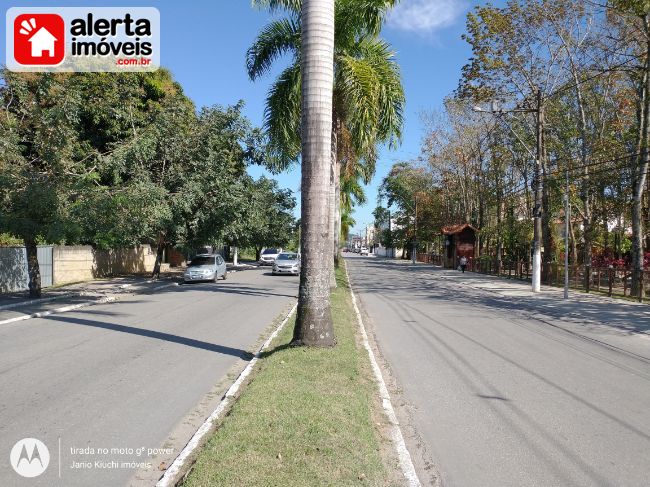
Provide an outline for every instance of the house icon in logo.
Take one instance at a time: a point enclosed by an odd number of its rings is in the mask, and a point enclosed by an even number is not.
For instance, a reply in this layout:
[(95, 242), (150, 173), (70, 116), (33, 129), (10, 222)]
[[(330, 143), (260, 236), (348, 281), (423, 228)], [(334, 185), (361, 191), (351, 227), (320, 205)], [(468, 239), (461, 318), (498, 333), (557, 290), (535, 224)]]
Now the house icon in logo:
[(31, 44), (31, 53), (32, 57), (42, 57), (44, 52), (47, 51), (47, 57), (54, 57), (56, 37), (49, 32), (45, 27), (41, 27), (37, 32), (28, 39)]
[(26, 66), (56, 66), (62, 63), (65, 57), (65, 22), (59, 14), (31, 13), (24, 13), (15, 17), (13, 37), (14, 57), (17, 63)]

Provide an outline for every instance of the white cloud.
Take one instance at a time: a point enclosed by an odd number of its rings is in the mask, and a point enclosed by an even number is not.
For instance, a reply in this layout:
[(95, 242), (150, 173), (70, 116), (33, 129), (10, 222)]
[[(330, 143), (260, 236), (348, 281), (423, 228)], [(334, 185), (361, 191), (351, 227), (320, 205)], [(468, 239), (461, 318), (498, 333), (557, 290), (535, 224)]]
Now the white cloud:
[(436, 30), (453, 24), (466, 11), (466, 2), (462, 0), (401, 0), (389, 15), (388, 20), (388, 25), (396, 29), (424, 34), (428, 34), (432, 33)]

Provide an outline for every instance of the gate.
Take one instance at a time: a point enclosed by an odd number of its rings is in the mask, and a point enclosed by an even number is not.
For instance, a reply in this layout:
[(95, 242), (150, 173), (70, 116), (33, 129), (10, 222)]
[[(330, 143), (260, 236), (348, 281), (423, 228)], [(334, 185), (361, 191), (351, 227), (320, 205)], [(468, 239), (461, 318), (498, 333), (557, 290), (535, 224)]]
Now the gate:
[[(13, 292), (27, 290), (29, 281), (27, 259), (26, 251), (25, 247), (0, 247), (0, 292)], [(41, 276), (41, 286), (44, 288), (53, 285), (53, 246), (39, 246), (37, 249), (37, 255)]]
[(41, 278), (41, 287), (43, 288), (53, 286), (53, 246), (39, 246), (37, 250), (37, 255)]

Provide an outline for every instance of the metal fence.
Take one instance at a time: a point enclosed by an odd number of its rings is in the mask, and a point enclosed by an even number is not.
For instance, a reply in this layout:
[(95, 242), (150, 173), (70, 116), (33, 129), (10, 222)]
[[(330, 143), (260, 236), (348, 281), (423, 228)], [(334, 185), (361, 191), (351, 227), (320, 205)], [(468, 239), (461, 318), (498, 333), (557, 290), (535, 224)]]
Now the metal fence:
[[(27, 255), (25, 247), (0, 247), (0, 292), (13, 292), (27, 290), (29, 281), (27, 262)], [(53, 282), (53, 246), (39, 246), (37, 250), (37, 255), (41, 276), (41, 283), (42, 287), (52, 286)]]
[[(638, 295), (632, 296), (632, 282), (633, 270), (629, 268), (589, 267), (582, 265), (569, 266), (569, 285), (571, 289), (589, 292), (593, 291), (606, 293), (610, 296), (641, 297)], [(495, 259), (470, 259), (467, 266), (468, 271), (527, 281), (531, 281), (532, 273), (532, 265), (526, 261), (503, 261), (498, 269)], [(541, 283), (545, 285), (563, 287), (565, 266), (558, 263), (551, 263), (542, 265)], [(650, 270), (644, 270), (640, 276), (641, 288), (645, 288), (642, 299), (650, 298)], [(418, 261), (443, 266), (442, 256), (427, 254), (418, 254)]]

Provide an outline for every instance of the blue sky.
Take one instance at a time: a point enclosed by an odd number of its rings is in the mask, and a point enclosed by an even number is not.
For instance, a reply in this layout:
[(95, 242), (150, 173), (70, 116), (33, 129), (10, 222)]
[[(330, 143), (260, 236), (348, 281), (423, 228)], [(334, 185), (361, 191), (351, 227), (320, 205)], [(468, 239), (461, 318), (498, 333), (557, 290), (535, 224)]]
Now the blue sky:
[[(248, 80), (245, 70), (245, 53), (259, 31), (271, 18), (267, 12), (251, 8), (251, 0), (191, 1), (152, 1), (148, 2), (133, 2), (134, 6), (154, 6), (159, 9), (161, 18), (161, 64), (170, 69), (197, 106), (220, 104), (233, 104), (242, 99), (246, 101), (245, 114), (256, 126), (262, 123), (265, 95), (273, 78), (272, 74), (254, 83)], [(470, 52), (466, 43), (460, 38), (464, 30), (466, 12), (474, 6), (486, 2), (463, 0), (402, 0), (401, 4), (392, 14), (382, 35), (395, 49), (402, 73), (407, 102), (403, 144), (395, 151), (382, 150), (374, 181), (366, 188), (368, 204), (356, 210), (354, 217), (359, 229), (373, 220), (372, 212), (376, 205), (377, 190), (383, 178), (395, 161), (417, 158), (423, 133), (423, 126), (420, 119), (422, 113), (440, 108), (444, 98), (456, 88), (462, 67), (467, 62)], [(88, 5), (88, 2), (39, 0), (9, 3), (2, 0), (4, 10), (13, 6), (69, 6)], [(294, 190), (299, 202), (300, 169), (296, 168), (275, 177), (282, 186)], [(103, 0), (98, 6), (124, 6), (132, 2)], [(255, 177), (264, 173), (261, 168), (254, 167), (249, 170)], [(287, 62), (280, 61), (275, 73)]]

